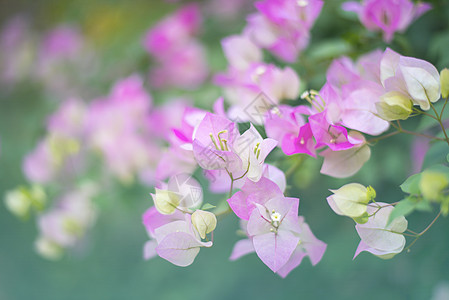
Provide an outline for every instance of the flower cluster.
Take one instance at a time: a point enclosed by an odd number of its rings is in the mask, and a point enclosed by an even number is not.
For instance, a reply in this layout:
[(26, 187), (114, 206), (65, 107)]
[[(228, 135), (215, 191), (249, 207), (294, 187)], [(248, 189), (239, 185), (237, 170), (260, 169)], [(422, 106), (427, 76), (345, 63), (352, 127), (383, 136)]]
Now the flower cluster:
[(185, 89), (194, 89), (203, 83), (208, 74), (208, 67), (205, 58), (205, 51), (203, 46), (199, 43), (195, 37), (201, 27), (202, 18), (201, 17), (199, 6), (192, 4), (183, 7), (172, 15), (161, 21), (148, 31), (143, 42), (145, 48), (150, 55), (154, 58), (158, 65), (153, 68), (150, 72), (150, 81), (153, 87), (158, 88), (177, 87)]
[[(377, 202), (375, 189), (356, 183), (345, 184), (326, 199), (335, 214), (352, 218), (361, 240), (353, 258), (366, 251), (386, 260), (410, 248), (439, 217), (449, 215), (449, 168), (443, 163), (420, 172), (426, 149), (436, 144), (449, 144), (444, 113), (449, 93), (449, 69), (439, 71), (430, 62), (410, 56), (404, 56), (389, 48), (348, 56), (332, 57), (320, 86), (313, 85), (298, 56), (309, 44), (311, 30), (325, 3), (320, 0), (265, 0), (254, 3), (256, 12), (250, 14), (241, 33), (228, 35), (220, 41), (228, 68), (213, 77), (214, 89), (221, 89), (223, 96), (210, 103), (211, 109), (195, 107), (188, 99), (164, 95), (164, 89), (196, 89), (201, 87), (209, 73), (203, 46), (199, 41), (203, 18), (201, 4), (188, 4), (155, 24), (145, 35), (142, 45), (155, 61), (150, 70), (150, 85), (159, 91), (152, 96), (145, 88), (142, 77), (136, 74), (117, 81), (107, 95), (87, 101), (68, 97), (47, 120), (45, 135), (23, 161), (23, 171), (29, 183), (7, 193), (4, 201), (11, 212), (24, 219), (36, 213), (39, 232), (35, 249), (50, 260), (61, 257), (64, 249), (77, 249), (86, 238), (99, 213), (95, 199), (103, 185), (141, 183), (145, 188), (154, 187), (153, 204), (143, 215), (142, 221), (149, 237), (143, 248), (143, 257), (147, 260), (158, 256), (178, 266), (190, 266), (202, 248), (212, 248), (219, 219), (231, 213), (238, 217), (243, 238), (234, 245), (230, 261), (254, 252), (270, 270), (284, 278), (308, 256), (313, 266), (320, 262), (328, 245), (316, 237), (299, 212), (299, 191), (292, 188), (291, 175), (299, 169), (312, 173), (302, 162), (322, 158), (320, 173), (336, 178), (345, 178), (355, 175), (370, 158), (374, 143), (401, 133), (415, 135), (432, 142), (420, 143), (416, 149), (416, 172), (400, 186), (406, 197), (397, 203)], [(414, 4), (408, 0), (346, 2), (343, 9), (358, 12), (361, 21), (368, 30), (383, 31), (386, 43), (392, 41), (395, 33), (404, 31), (410, 23), (430, 8), (429, 4)], [(63, 61), (82, 66), (89, 57), (81, 33), (72, 27), (63, 26), (51, 31), (45, 39), (39, 51), (37, 76), (55, 87), (64, 86), (55, 78)], [(9, 71), (28, 62), (21, 54), (15, 57), (11, 53), (22, 44), (28, 31), (23, 20), (17, 19), (6, 28), (0, 40), (0, 48), (15, 60), (0, 60), (6, 67), (1, 79), (13, 81), (24, 73)], [(414, 211), (431, 211), (437, 204), (440, 212), (428, 227), (420, 232), (410, 231), (405, 217)], [(432, 123), (411, 131), (404, 128), (401, 122), (416, 116), (429, 117)], [(406, 237), (416, 238), (406, 249)], [(165, 96), (172, 101), (157, 105)], [(238, 0), (235, 6), (244, 7)], [(80, 55), (87, 59), (78, 61)]]
[(4, 88), (10, 88), (24, 81), (29, 80), (41, 84), (51, 98), (57, 99), (77, 96), (82, 93), (81, 89), (85, 89), (84, 85), (96, 75), (98, 71), (97, 57), (90, 44), (77, 26), (65, 24), (60, 25), (48, 31), (40, 39), (34, 38), (37, 34), (31, 30), (32, 25), (26, 17), (19, 15), (9, 21), (0, 34), (0, 50), (2, 54), (0, 61), (1, 70), (0, 75), (0, 85)]

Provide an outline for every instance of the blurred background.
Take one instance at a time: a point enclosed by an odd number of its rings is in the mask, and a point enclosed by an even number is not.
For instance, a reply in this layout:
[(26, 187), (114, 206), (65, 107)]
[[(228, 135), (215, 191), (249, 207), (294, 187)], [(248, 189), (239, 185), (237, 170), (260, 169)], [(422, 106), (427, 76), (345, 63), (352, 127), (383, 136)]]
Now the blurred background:
[[(393, 202), (401, 200), (403, 196), (399, 186), (412, 172), (410, 147), (414, 140), (406, 136), (379, 142), (372, 150), (372, 158), (354, 178), (339, 180), (319, 174), (320, 162), (309, 160), (289, 178), (287, 195), (301, 198), (300, 211), (317, 237), (329, 245), (321, 262), (313, 268), (307, 259), (284, 280), (274, 274), (253, 254), (231, 263), (228, 259), (234, 243), (240, 238), (235, 234), (238, 228), (237, 216), (229, 216), (218, 223), (213, 248), (201, 250), (194, 264), (186, 268), (177, 267), (160, 258), (143, 261), (142, 248), (148, 237), (141, 221), (142, 213), (153, 204), (149, 193), (154, 192), (151, 184), (107, 178), (107, 183), (97, 182), (99, 190), (95, 201), (98, 209), (95, 226), (88, 230), (81, 244), (69, 251), (58, 261), (47, 260), (36, 254), (34, 242), (39, 233), (34, 215), (20, 219), (11, 214), (4, 205), (0, 204), (0, 299), (211, 299), (271, 299), (275, 298), (332, 299), (429, 299), (438, 294), (449, 299), (449, 219), (442, 218), (406, 253), (401, 253), (391, 260), (382, 260), (368, 253), (363, 253), (353, 261), (352, 257), (359, 242), (352, 220), (335, 215), (326, 202), (329, 191), (349, 182), (359, 182), (376, 188), (378, 201)], [(0, 1), (0, 25), (3, 31), (12, 20), (17, 20), (20, 33), (15, 35), (20, 47), (1, 47), (0, 57), (2, 80), (0, 87), (0, 195), (27, 183), (22, 167), (24, 158), (31, 152), (46, 133), (47, 117), (56, 111), (61, 102), (71, 97), (82, 98), (86, 103), (109, 94), (116, 80), (140, 73), (155, 105), (162, 105), (171, 99), (180, 97), (192, 99), (196, 106), (209, 110), (222, 90), (212, 84), (210, 78), (198, 89), (154, 89), (147, 82), (148, 73), (154, 62), (142, 45), (145, 34), (150, 27), (178, 8), (184, 3), (149, 0), (123, 1), (90, 0), (60, 1), (11, 1)], [(325, 71), (332, 59), (342, 55), (353, 57), (378, 47), (386, 48), (379, 35), (366, 33), (356, 17), (340, 10), (341, 1), (327, 1), (312, 31), (312, 40), (304, 55), (310, 62), (307, 68), (299, 64), (292, 65), (308, 88), (319, 89), (325, 80)], [(405, 33), (397, 36), (391, 47), (405, 55), (429, 60), (439, 69), (449, 66), (449, 6), (446, 0), (432, 2), (435, 8), (414, 22)], [(226, 1), (202, 1), (203, 25), (197, 37), (205, 47), (208, 66), (211, 74), (224, 70), (227, 64), (220, 46), (221, 38), (242, 31), (246, 14), (254, 10), (251, 3), (236, 0), (235, 8), (225, 6)], [(81, 59), (48, 71), (40, 65), (39, 44), (57, 26), (74, 27), (83, 39)], [(408, 218), (411, 230), (420, 231), (432, 220), (434, 214), (415, 213)], [(205, 200), (212, 203), (226, 196), (205, 193)], [(279, 163), (284, 172), (292, 162), (288, 160)], [(407, 125), (413, 128), (420, 126), (418, 121)], [(197, 174), (204, 188), (208, 183)], [(433, 163), (431, 156), (426, 159), (425, 164)], [(12, 75), (5, 71), (14, 69)], [(78, 172), (76, 167), (68, 172)], [(365, 34), (366, 40), (358, 39)]]

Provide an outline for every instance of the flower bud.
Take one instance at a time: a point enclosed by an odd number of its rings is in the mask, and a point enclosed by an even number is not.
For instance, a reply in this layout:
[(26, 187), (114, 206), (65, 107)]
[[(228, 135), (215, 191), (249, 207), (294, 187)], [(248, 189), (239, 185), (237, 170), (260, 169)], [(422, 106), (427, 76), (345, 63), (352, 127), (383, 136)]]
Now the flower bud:
[(449, 95), (449, 69), (445, 68), (440, 72), (441, 94), (443, 98), (447, 98)]
[(424, 198), (433, 201), (437, 201), (440, 195), (440, 192), (448, 186), (449, 182), (448, 177), (444, 174), (439, 172), (433, 171), (425, 171), (421, 173), (421, 178), (419, 184), (420, 190)]
[(5, 200), (6, 207), (7, 207), (9, 211), (18, 217), (25, 218), (29, 213), (29, 212), (31, 205), (31, 201), (23, 191), (22, 189), (17, 189), (15, 190), (9, 191), (6, 193)]
[(32, 185), (28, 192), (29, 192), (29, 196), (31, 200), (31, 203), (34, 208), (35, 209), (39, 211), (44, 209), (46, 201), (47, 201), (47, 196), (42, 186), (38, 185)]
[(156, 194), (151, 194), (155, 205), (157, 210), (162, 214), (167, 215), (174, 213), (180, 202), (180, 198), (178, 194), (174, 192), (167, 190), (161, 190), (156, 188)]
[(348, 216), (352, 218), (357, 218), (361, 217), (366, 213), (367, 205), (372, 198), (375, 193), (373, 188), (368, 189), (362, 185), (357, 183), (351, 183), (343, 186), (337, 190), (329, 190), (335, 194), (328, 197), (327, 200), (329, 204), (336, 214)]
[(50, 240), (44, 237), (40, 237), (36, 240), (35, 244), (35, 248), (38, 253), (39, 254), (45, 258), (51, 260), (56, 260), (60, 259), (63, 253), (63, 250), (61, 246)]
[(30, 188), (22, 186), (15, 189), (6, 193), (5, 198), (5, 203), (8, 209), (14, 214), (19, 217), (24, 218), (28, 215), (31, 208), (33, 208), (38, 211), (42, 210), (44, 208), (46, 200), (46, 195), (44, 189), (39, 185), (32, 185)]
[(376, 104), (376, 108), (378, 113), (381, 118), (388, 121), (397, 120), (404, 120), (408, 118), (412, 111), (412, 102), (408, 97), (401, 93), (396, 91), (392, 91), (385, 94), (380, 97), (381, 101)]
[(199, 210), (197, 210), (192, 214), (191, 219), (193, 225), (197, 230), (200, 235), (201, 238), (204, 239), (208, 233), (212, 232), (216, 227), (217, 221), (215, 214), (214, 214), (210, 212)]

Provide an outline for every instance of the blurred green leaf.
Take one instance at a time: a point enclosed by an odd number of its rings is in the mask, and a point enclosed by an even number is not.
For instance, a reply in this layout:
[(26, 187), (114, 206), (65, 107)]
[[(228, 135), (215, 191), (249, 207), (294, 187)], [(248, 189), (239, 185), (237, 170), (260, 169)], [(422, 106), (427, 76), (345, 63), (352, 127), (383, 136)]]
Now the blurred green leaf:
[(389, 217), (387, 224), (388, 225), (395, 219), (402, 216), (406, 216), (413, 212), (419, 202), (416, 198), (408, 197), (399, 202), (394, 208)]
[(201, 208), (201, 210), (206, 210), (215, 208), (216, 206), (213, 205), (209, 203), (205, 203)]
[(421, 173), (419, 173), (411, 176), (405, 181), (400, 186), (401, 190), (406, 193), (408, 193), (414, 195), (420, 194), (419, 184), (421, 176)]

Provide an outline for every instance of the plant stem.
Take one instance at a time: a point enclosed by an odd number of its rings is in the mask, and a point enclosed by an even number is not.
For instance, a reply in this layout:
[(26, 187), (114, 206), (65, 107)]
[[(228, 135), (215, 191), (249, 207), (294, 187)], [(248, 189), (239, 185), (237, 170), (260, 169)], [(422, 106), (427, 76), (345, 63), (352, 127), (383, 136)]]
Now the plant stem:
[(447, 134), (443, 124), (441, 118), (435, 108), (433, 104), (430, 101), (430, 105), (435, 114), (437, 118), (437, 120), (442, 130), (445, 137), (445, 139), (448, 145), (449, 145), (449, 138)]
[(388, 134), (381, 136), (377, 138), (374, 138), (367, 141), (367, 143), (373, 143), (386, 138), (396, 135), (400, 133), (400, 131), (395, 131), (393, 132), (392, 132)]
[[(412, 247), (421, 236), (429, 230), (441, 215), (441, 210), (438, 214), (432, 221), (424, 230), (419, 233), (418, 232), (415, 236), (415, 238), (410, 245), (406, 248), (403, 250), (407, 251)], [(415, 233), (410, 230), (409, 231), (413, 233)]]

